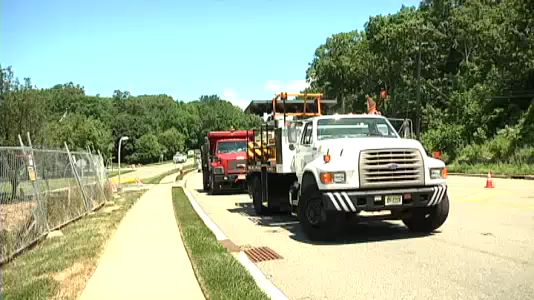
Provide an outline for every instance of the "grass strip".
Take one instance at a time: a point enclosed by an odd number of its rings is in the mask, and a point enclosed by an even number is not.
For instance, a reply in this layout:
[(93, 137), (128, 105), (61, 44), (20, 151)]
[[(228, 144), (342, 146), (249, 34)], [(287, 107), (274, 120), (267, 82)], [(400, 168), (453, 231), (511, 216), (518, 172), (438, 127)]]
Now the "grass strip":
[(177, 187), (172, 190), (174, 210), (177, 222), (188, 254), (198, 281), (207, 299), (269, 299), (257, 285), (252, 277), (240, 263), (217, 241), (215, 237), (195, 212), (181, 187)]
[(450, 173), (482, 174), (487, 174), (490, 169), (493, 174), (506, 175), (534, 175), (534, 164), (506, 164), (502, 163), (482, 164), (459, 164), (453, 163), (447, 166)]
[(0, 299), (76, 299), (84, 289), (87, 282), (96, 268), (100, 254), (103, 252), (106, 242), (115, 230), (123, 217), (129, 209), (143, 193), (139, 191), (123, 193), (121, 197), (115, 204), (116, 209), (112, 211), (105, 207), (62, 228), (63, 237), (47, 238), (8, 263), (2, 266), (2, 281), (0, 295)]
[(173, 169), (163, 173), (156, 176), (151, 177), (143, 180), (143, 183), (148, 184), (159, 184), (163, 178), (169, 175), (180, 172), (181, 168), (175, 168)]

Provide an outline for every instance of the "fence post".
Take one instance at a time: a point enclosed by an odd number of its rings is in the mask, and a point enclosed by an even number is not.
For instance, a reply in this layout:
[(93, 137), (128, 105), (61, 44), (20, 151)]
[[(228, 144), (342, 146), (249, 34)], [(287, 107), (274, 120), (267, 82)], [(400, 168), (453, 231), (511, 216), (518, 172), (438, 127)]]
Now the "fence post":
[(104, 202), (108, 200), (106, 197), (104, 190), (103, 184), (100, 183), (102, 183), (101, 172), (101, 166), (100, 161), (99, 159), (97, 164), (97, 156), (92, 154), (89, 154), (90, 161), (92, 162), (93, 168), (95, 175), (95, 180), (97, 180), (96, 184), (98, 188), (98, 189), (103, 197)]
[[(48, 225), (45, 203), (43, 203), (38, 185), (35, 183), (37, 176), (33, 154), (33, 150), (34, 149), (30, 148), (31, 154), (26, 153), (26, 147), (23, 142), (21, 135), (19, 133), (18, 137), (24, 157), (23, 161), (26, 166), (26, 170), (33, 189), (35, 198), (37, 203), (37, 208), (38, 214), (36, 214), (36, 221), (38, 228), (43, 229), (47, 232), (51, 231)], [(31, 141), (29, 138), (29, 132), (28, 134), (28, 139), (31, 146)]]
[(85, 204), (87, 212), (88, 214), (92, 209), (92, 204), (90, 200), (87, 196), (85, 192), (85, 190), (82, 184), (73, 161), (72, 156), (70, 153), (67, 143), (65, 142), (64, 144), (69, 158), (69, 162), (71, 166), (74, 176), (80, 188)]

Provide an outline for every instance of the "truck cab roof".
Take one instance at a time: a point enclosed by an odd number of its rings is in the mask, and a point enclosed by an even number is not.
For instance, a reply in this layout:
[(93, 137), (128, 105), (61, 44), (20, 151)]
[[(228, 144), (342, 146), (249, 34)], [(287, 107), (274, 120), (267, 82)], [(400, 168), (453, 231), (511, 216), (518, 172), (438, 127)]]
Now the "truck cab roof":
[(366, 119), (370, 118), (383, 119), (388, 119), (381, 115), (371, 114), (335, 114), (333, 115), (326, 115), (315, 117), (305, 120), (304, 121), (320, 120), (325, 119), (349, 118), (353, 118), (355, 119), (362, 118), (366, 118)]

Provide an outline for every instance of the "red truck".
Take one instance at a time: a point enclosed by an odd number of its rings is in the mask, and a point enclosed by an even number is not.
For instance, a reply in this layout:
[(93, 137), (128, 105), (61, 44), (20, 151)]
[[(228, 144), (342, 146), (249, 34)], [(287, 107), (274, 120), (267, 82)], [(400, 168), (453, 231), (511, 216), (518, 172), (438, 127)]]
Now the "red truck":
[(205, 143), (201, 148), (203, 179), (203, 186), (205, 191), (215, 194), (223, 190), (242, 190), (246, 189), (246, 169), (247, 145), (249, 141), (253, 141), (254, 135), (254, 131), (238, 130), (232, 130), (230, 131), (219, 131), (209, 132)]

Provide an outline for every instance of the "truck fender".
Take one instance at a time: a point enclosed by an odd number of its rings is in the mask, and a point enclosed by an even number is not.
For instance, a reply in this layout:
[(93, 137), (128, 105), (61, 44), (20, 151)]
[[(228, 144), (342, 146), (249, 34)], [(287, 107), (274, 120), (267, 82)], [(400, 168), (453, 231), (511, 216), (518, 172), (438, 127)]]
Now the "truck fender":
[(319, 175), (316, 167), (314, 167), (312, 163), (309, 163), (304, 169), (303, 175), (300, 184), (301, 182), (301, 186), (304, 187), (304, 182), (305, 176), (307, 173), (309, 177), (310, 176), (312, 177), (308, 179), (313, 179), (313, 183), (316, 184), (318, 181), (319, 183)]
[(307, 186), (312, 185), (316, 185), (316, 177), (313, 173), (312, 171), (305, 171), (302, 177), (302, 182), (300, 186), (299, 197), (299, 201), (300, 199), (301, 194), (302, 196), (302, 192)]

